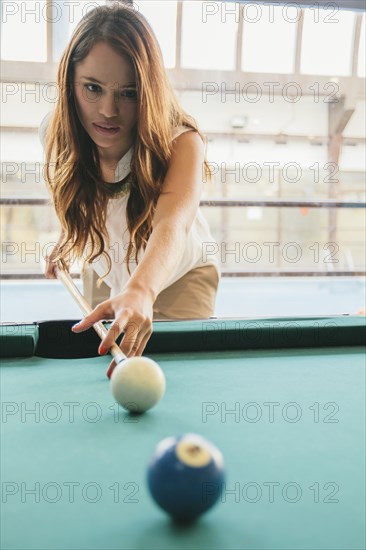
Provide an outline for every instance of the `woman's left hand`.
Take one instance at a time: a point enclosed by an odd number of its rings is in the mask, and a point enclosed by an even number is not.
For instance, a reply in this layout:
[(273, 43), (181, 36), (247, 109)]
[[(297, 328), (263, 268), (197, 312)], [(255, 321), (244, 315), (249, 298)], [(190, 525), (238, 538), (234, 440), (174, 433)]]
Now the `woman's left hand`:
[[(114, 319), (106, 337), (102, 340), (98, 350), (101, 355), (105, 355), (121, 333), (124, 332), (124, 336), (120, 344), (121, 351), (128, 357), (141, 356), (152, 333), (153, 301), (147, 293), (140, 290), (125, 289), (122, 293), (101, 303), (87, 316), (80, 322), (72, 327), (73, 332), (78, 333), (87, 330), (95, 323), (102, 320)], [(112, 371), (115, 365), (113, 360), (108, 370), (108, 374)]]

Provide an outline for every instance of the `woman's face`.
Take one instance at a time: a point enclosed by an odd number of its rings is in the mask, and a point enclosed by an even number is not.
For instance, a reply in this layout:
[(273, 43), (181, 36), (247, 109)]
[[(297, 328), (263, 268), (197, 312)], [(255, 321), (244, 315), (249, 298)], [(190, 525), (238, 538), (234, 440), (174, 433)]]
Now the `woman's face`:
[[(136, 82), (133, 66), (127, 58), (122, 56), (103, 41), (95, 45), (83, 61), (75, 65), (74, 85), (76, 108), (83, 127), (98, 147), (101, 159), (117, 163), (132, 145), (134, 131), (137, 120), (137, 105)], [(100, 126), (115, 128), (110, 130), (101, 130)]]

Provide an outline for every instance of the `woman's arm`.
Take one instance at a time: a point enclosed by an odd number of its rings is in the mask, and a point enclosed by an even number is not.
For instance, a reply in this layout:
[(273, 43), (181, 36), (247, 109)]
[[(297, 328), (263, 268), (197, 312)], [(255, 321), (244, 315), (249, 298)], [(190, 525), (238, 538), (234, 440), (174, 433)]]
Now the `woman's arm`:
[(143, 257), (126, 286), (127, 289), (139, 289), (150, 294), (154, 302), (167, 281), (174, 272), (184, 252), (186, 236), (191, 227), (199, 206), (202, 188), (202, 171), (204, 159), (204, 152), (202, 140), (197, 133), (187, 132), (177, 138), (171, 161), (156, 208), (153, 223), (153, 230), (151, 234)]
[(115, 319), (108, 334), (101, 343), (99, 350), (101, 354), (106, 353), (121, 332), (126, 331), (120, 346), (127, 356), (141, 355), (152, 332), (153, 303), (175, 270), (184, 252), (186, 236), (190, 229), (198, 209), (202, 190), (202, 174), (204, 159), (204, 147), (200, 136), (194, 132), (187, 132), (176, 138), (169, 167), (156, 208), (153, 223), (153, 229), (143, 256), (128, 282), (122, 290), (120, 294), (102, 303), (73, 329), (75, 333), (88, 329), (97, 321), (103, 319)]

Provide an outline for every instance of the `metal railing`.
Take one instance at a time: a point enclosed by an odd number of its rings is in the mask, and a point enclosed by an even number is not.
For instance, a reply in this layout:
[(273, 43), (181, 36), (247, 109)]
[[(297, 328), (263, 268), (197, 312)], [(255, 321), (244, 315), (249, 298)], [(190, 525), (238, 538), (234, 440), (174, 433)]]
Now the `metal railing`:
[[(330, 199), (314, 201), (310, 200), (288, 200), (278, 199), (274, 200), (254, 199), (245, 200), (241, 199), (212, 198), (200, 200), (200, 206), (205, 207), (290, 207), (299, 208), (297, 207), (318, 208), (349, 208), (366, 209), (366, 202), (344, 201)], [(45, 197), (29, 196), (23, 196), (21, 197), (4, 197), (0, 198), (0, 206), (43, 205), (52, 205), (51, 199)]]
[[(256, 199), (252, 200), (217, 198), (200, 200), (200, 207), (254, 207), (277, 208), (313, 208), (336, 209), (366, 209), (366, 202), (346, 201), (329, 199), (323, 200), (304, 200), (292, 199), (288, 200), (280, 199), (270, 200)], [(239, 270), (221, 269), (222, 277), (268, 277), (272, 276), (277, 277), (297, 277), (302, 276), (309, 277), (330, 276), (334, 277), (355, 276), (366, 276), (366, 270), (355, 269), (353, 259), (348, 256), (346, 257), (348, 269), (333, 270), (328, 267), (325, 271), (313, 270), (284, 270), (280, 269), (255, 271), (251, 270)], [(39, 196), (34, 196), (10, 197), (0, 197), (0, 206), (51, 206), (52, 202), (50, 198)], [(0, 273), (0, 279), (4, 280), (23, 279), (44, 279), (44, 274), (35, 272), (14, 272)], [(77, 272), (71, 275), (75, 278), (81, 277)]]

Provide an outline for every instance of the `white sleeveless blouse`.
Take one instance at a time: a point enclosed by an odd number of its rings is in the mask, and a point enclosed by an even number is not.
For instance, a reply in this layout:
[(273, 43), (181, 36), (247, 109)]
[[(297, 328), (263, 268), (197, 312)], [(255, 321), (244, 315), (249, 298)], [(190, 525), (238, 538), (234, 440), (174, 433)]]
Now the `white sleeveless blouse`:
[[(127, 268), (127, 264), (125, 259), (129, 242), (129, 233), (127, 225), (127, 214), (126, 209), (129, 196), (129, 191), (125, 194), (110, 197), (107, 206), (106, 227), (110, 241), (110, 246), (106, 251), (109, 255), (112, 263), (111, 271), (103, 280), (111, 289), (111, 297), (120, 293), (130, 278)], [(210, 232), (209, 226), (200, 209), (199, 208), (185, 242), (185, 247), (180, 261), (177, 267), (165, 284), (163, 290), (171, 285), (191, 270), (202, 266), (213, 265), (220, 274), (218, 259), (212, 252), (218, 248)], [(130, 165), (133, 153), (133, 146), (118, 162), (115, 173), (115, 182), (119, 182), (130, 173)], [(95, 259), (91, 265), (99, 276), (103, 276), (108, 270), (107, 259), (102, 255)], [(45, 146), (44, 140), (49, 118), (48, 113), (41, 123), (39, 130), (39, 137), (44, 148)], [(191, 129), (183, 126), (176, 129), (172, 139)], [(137, 266), (133, 252), (129, 264), (131, 275)], [(140, 249), (138, 256), (138, 264), (142, 260), (144, 251)]]

